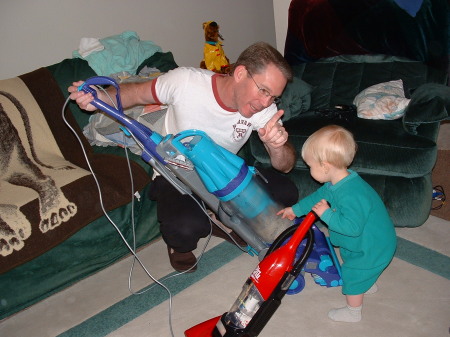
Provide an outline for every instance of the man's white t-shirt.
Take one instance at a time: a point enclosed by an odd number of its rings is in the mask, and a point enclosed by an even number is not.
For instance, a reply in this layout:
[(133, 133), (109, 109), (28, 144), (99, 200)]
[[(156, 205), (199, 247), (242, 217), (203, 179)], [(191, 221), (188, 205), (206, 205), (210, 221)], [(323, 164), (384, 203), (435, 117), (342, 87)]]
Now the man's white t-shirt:
[(166, 73), (154, 80), (152, 90), (153, 97), (160, 103), (168, 105), (164, 130), (165, 134), (176, 134), (187, 129), (195, 129), (204, 131), (219, 145), (236, 154), (249, 138), (253, 130), (257, 130), (263, 127), (277, 111), (277, 106), (273, 104), (250, 118), (245, 118), (236, 110), (230, 109), (225, 106), (218, 95), (216, 81), (217, 76), (224, 76), (207, 70), (194, 68), (180, 67)]

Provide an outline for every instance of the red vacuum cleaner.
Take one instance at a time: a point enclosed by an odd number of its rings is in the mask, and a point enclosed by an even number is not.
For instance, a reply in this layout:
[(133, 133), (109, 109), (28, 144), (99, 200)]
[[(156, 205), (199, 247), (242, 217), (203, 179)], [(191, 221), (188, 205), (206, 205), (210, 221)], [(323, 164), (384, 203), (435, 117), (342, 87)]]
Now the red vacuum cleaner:
[[(185, 337), (249, 337), (258, 336), (269, 320), (281, 304), (282, 299), (291, 285), (300, 273), (310, 254), (313, 249), (314, 233), (311, 228), (318, 216), (311, 210), (298, 226), (292, 226), (278, 236), (263, 259), (252, 273), (244, 285), (241, 293), (234, 303), (229, 311), (222, 315), (199, 324), (185, 331)], [(296, 252), (303, 239), (307, 240), (301, 255), (296, 259)]]

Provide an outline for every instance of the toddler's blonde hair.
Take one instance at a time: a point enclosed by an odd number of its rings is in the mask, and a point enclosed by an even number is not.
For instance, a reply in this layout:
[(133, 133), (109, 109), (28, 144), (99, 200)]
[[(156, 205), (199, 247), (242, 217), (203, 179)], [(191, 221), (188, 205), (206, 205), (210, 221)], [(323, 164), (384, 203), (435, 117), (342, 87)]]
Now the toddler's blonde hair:
[(305, 155), (310, 154), (312, 158), (320, 163), (327, 162), (338, 168), (345, 168), (349, 167), (353, 160), (356, 153), (357, 147), (356, 143), (351, 132), (340, 126), (334, 125), (330, 125), (320, 129), (312, 134), (303, 145), (301, 154), (303, 159), (305, 159)]

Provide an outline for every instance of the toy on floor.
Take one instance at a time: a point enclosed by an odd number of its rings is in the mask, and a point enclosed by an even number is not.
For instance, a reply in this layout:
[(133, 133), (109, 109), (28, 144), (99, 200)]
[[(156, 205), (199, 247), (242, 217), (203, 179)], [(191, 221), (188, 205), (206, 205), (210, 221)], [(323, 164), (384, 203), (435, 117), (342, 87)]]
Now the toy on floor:
[(230, 72), (230, 65), (229, 60), (226, 56), (224, 51), (220, 40), (224, 40), (219, 31), (219, 25), (214, 21), (203, 22), (204, 35), (205, 39), (204, 48), (204, 57), (200, 64), (200, 68), (209, 70), (213, 71), (217, 73), (221, 73), (226, 74)]
[[(333, 247), (328, 237), (315, 225), (310, 226), (314, 233), (314, 241), (313, 248), (301, 272), (292, 284), (287, 292), (288, 295), (296, 294), (302, 291), (305, 286), (305, 273), (310, 273), (315, 283), (321, 286), (330, 287), (337, 287), (343, 284), (341, 276), (340, 264)], [(306, 245), (306, 239), (300, 245), (296, 255), (296, 259), (299, 259)], [(303, 218), (297, 218), (293, 221), (296, 225), (300, 224)]]

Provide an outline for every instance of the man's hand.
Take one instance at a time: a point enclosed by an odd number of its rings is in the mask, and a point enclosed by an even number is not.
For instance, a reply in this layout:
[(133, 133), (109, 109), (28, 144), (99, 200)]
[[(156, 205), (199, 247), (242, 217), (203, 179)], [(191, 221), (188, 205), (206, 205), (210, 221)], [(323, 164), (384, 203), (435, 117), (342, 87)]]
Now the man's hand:
[(261, 140), (266, 146), (273, 148), (278, 148), (283, 146), (286, 142), (288, 138), (288, 134), (283, 127), (279, 122), (284, 113), (284, 110), (278, 110), (276, 114), (268, 121), (264, 127), (258, 130), (258, 133)]
[(88, 94), (83, 91), (78, 91), (78, 87), (82, 85), (85, 81), (76, 81), (78, 82), (73, 82), (73, 85), (68, 88), (68, 92), (70, 92), (70, 99), (75, 100), (81, 109), (88, 111), (95, 111), (97, 108), (91, 104), (90, 103), (94, 98), (92, 94)]
[(288, 134), (284, 127), (279, 122), (284, 113), (284, 110), (278, 110), (276, 114), (268, 121), (264, 127), (258, 130), (258, 134), (266, 149), (270, 157), (272, 166), (276, 169), (282, 172), (287, 173), (294, 167), (296, 158), (296, 152), (292, 145), (288, 141)]

